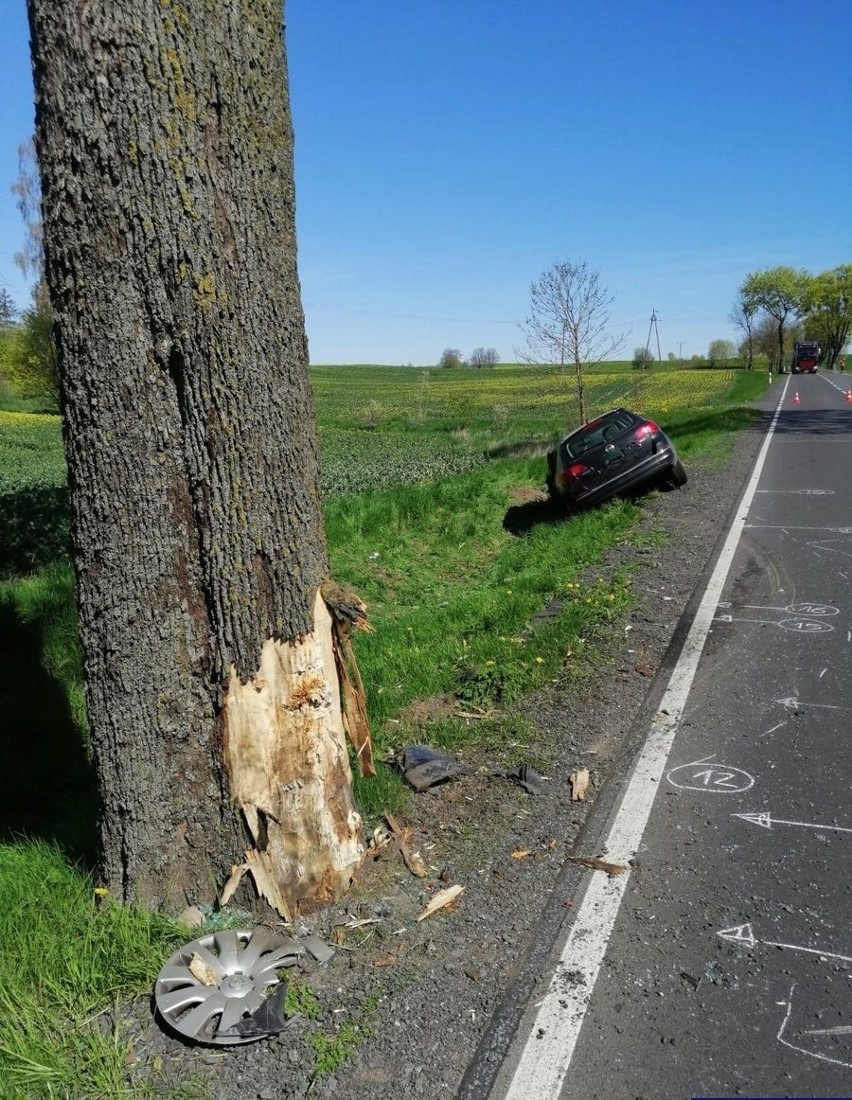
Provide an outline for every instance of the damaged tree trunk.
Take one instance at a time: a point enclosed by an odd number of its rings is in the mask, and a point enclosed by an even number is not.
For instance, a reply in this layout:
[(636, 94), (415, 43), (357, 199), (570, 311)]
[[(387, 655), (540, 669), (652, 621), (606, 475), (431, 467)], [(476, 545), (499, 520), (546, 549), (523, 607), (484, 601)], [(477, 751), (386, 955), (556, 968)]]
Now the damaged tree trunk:
[[(257, 852), (237, 872), (250, 871), (259, 890), (282, 915), (290, 918), (294, 889), (297, 897), (325, 901), (335, 898), (362, 852), (358, 846), (359, 822), (344, 798), (342, 805), (338, 793), (348, 794), (351, 778), (343, 730), (341, 699), (336, 680), (332, 617), (319, 592), (315, 600), (314, 631), (293, 645), (270, 639), (264, 645), (258, 674), (244, 684), (233, 671), (226, 700), (224, 757), (235, 800), (241, 806)], [(326, 853), (330, 856), (318, 861), (316, 853)]]
[(28, 0), (37, 104), (37, 142), (42, 178), (46, 271), (53, 306), (72, 508), (77, 594), (89, 716), (103, 807), (101, 830), (104, 883), (119, 897), (167, 907), (211, 899), (236, 868), (249, 868), (259, 888), (282, 913), (335, 896), (346, 888), (362, 853), (359, 818), (354, 809), (336, 663), (335, 623), (319, 592), (328, 567), (317, 481), (316, 435), (296, 259), (291, 127), (279, 0), (125, 0)]

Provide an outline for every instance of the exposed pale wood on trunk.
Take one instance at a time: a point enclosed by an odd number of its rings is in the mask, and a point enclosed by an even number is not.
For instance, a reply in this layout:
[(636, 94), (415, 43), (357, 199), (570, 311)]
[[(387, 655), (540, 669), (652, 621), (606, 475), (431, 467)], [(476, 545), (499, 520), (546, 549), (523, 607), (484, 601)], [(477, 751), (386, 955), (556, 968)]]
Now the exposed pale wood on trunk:
[[(266, 641), (257, 675), (244, 682), (232, 671), (225, 704), (224, 723), (224, 756), (233, 796), (245, 817), (257, 850), (261, 852), (291, 912), (305, 899), (330, 900), (345, 891), (362, 856), (360, 817), (337, 793), (348, 788), (351, 775), (345, 740), (332, 633), (332, 619), (319, 592), (314, 605), (314, 631), (292, 642)], [(333, 863), (318, 854), (334, 851)]]

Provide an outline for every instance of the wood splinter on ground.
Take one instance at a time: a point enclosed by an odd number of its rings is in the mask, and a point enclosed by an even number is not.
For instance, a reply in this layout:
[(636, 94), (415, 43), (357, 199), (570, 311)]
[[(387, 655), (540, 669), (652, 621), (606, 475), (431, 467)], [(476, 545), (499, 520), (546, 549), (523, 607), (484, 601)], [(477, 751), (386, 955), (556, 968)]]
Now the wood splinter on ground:
[(454, 885), (444, 890), (438, 892), (431, 900), (424, 910), (416, 917), (416, 921), (420, 922), (441, 909), (451, 905), (460, 895), (464, 891), (465, 887), (460, 885)]
[(585, 857), (569, 856), (570, 860), (590, 869), (603, 871), (611, 877), (620, 875), (627, 871), (628, 867), (624, 865), (607, 862), (601, 859), (593, 857)]
[(199, 982), (208, 987), (212, 987), (217, 985), (219, 979), (214, 971), (204, 960), (199, 954), (193, 953), (187, 968), (190, 972)]
[(589, 769), (585, 768), (579, 768), (570, 773), (568, 781), (571, 788), (571, 801), (586, 801), (590, 779)]
[(402, 858), (410, 872), (417, 877), (422, 878), (428, 874), (427, 869), (419, 853), (411, 851), (408, 845), (412, 837), (411, 830), (400, 825), (390, 813), (383, 815), (392, 834)]

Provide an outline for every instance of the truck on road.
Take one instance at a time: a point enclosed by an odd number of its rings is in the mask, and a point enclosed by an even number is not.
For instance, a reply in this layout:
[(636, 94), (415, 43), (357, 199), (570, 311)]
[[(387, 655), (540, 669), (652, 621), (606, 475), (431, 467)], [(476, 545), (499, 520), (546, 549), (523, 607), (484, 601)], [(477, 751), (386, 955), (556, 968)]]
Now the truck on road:
[(793, 356), (791, 369), (793, 374), (808, 373), (816, 373), (821, 357), (821, 350), (819, 344), (815, 341), (801, 341), (794, 344)]

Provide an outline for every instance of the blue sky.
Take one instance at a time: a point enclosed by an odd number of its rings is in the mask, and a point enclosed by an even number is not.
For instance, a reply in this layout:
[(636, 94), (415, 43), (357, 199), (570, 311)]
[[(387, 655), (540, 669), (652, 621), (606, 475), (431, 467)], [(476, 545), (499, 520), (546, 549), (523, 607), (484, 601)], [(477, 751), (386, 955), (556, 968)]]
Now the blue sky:
[[(312, 362), (435, 363), (445, 347), (493, 346), (508, 360), (521, 342), (530, 282), (555, 260), (588, 260), (614, 295), (612, 329), (626, 334), (624, 357), (646, 341), (652, 308), (657, 312), (662, 352), (705, 353), (711, 339), (735, 336), (727, 317), (738, 285), (746, 272), (783, 263), (817, 272), (852, 258), (852, 2), (841, 0), (534, 0), (287, 0), (287, 38), (295, 128), (299, 262)], [(28, 292), (11, 258), (22, 242), (22, 225), (9, 189), (17, 173), (17, 147), (33, 130), (32, 90), (24, 0), (0, 0), (4, 28), (0, 60), (0, 281), (23, 306)]]

